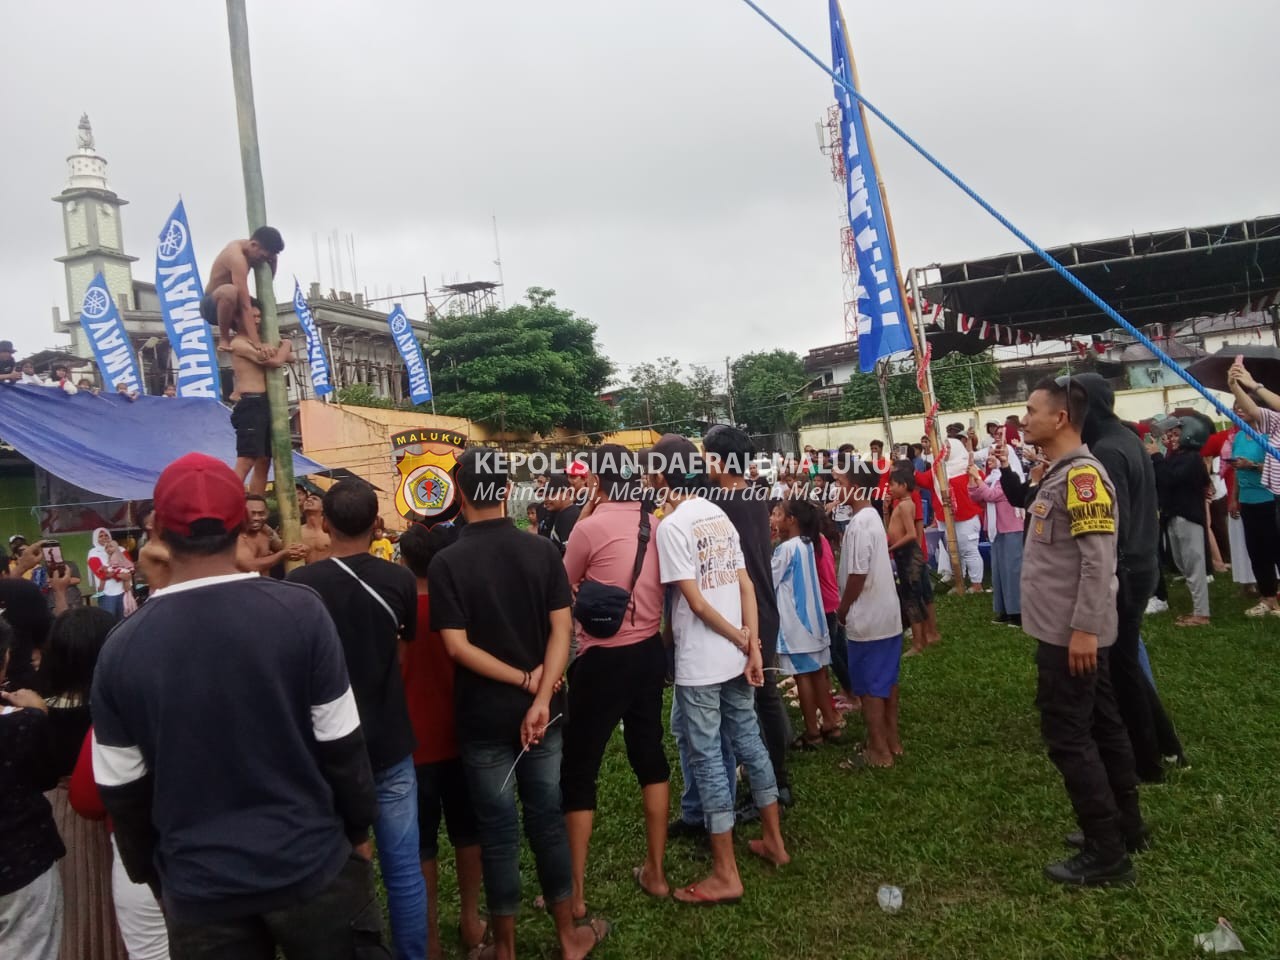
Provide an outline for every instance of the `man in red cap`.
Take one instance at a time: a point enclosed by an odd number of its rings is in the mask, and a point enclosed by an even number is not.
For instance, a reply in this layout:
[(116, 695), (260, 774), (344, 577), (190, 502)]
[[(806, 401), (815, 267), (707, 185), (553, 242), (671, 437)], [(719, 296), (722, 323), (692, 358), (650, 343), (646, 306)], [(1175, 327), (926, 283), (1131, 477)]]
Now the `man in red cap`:
[(246, 517), (243, 485), (228, 465), (194, 452), (168, 465), (154, 492), (155, 529), (170, 553), (170, 581), (111, 635), (100, 656), (92, 690), (94, 776), (113, 824), (121, 860), (133, 881), (149, 883), (163, 902), (173, 955), (191, 958), (274, 955), (322, 960), (352, 957), (358, 946), (382, 943), (382, 920), (374, 893), (368, 834), (377, 807), (370, 765), (338, 635), (319, 597), (309, 588), (237, 570), (235, 548)]

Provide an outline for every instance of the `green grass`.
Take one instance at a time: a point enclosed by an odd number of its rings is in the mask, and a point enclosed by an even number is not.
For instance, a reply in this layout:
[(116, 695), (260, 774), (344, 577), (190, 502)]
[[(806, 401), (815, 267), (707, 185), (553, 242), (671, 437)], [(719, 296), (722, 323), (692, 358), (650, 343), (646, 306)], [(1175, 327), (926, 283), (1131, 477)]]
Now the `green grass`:
[[(837, 767), (851, 749), (835, 746), (791, 757), (796, 804), (782, 823), (793, 863), (777, 871), (755, 860), (745, 848), (759, 827), (741, 829), (736, 847), (747, 895), (738, 908), (695, 908), (640, 896), (630, 873), (644, 853), (638, 791), (616, 734), (605, 761), (587, 887), (589, 906), (614, 922), (614, 933), (596, 955), (608, 958), (874, 958), (878, 960), (1084, 960), (1194, 957), (1193, 934), (1211, 929), (1220, 915), (1230, 919), (1251, 957), (1280, 957), (1280, 767), (1275, 750), (1280, 701), (1280, 620), (1248, 621), (1238, 589), (1221, 575), (1213, 587), (1214, 627), (1179, 631), (1172, 618), (1189, 607), (1185, 585), (1171, 584), (1174, 612), (1147, 620), (1144, 631), (1160, 691), (1186, 746), (1193, 768), (1172, 774), (1167, 785), (1143, 789), (1143, 803), (1157, 845), (1138, 859), (1139, 880), (1134, 887), (1092, 891), (1061, 890), (1042, 879), (1043, 864), (1066, 854), (1060, 838), (1074, 826), (1064, 791), (1038, 740), (1032, 640), (1017, 630), (989, 625), (990, 597), (942, 598), (943, 646), (903, 664), (901, 719), (906, 758), (892, 771), (851, 773)], [(518, 944), (523, 957), (558, 957), (550, 920), (529, 905), (519, 921)], [(671, 884), (686, 884), (703, 876), (709, 862), (702, 847), (682, 840), (667, 851)], [(458, 915), (450, 853), (442, 851), (442, 932), (448, 948)], [(903, 889), (905, 908), (893, 916), (879, 910), (875, 892), (885, 882)], [(539, 893), (527, 849), (523, 861), (526, 905)], [(680, 782), (672, 744), (673, 796)]]

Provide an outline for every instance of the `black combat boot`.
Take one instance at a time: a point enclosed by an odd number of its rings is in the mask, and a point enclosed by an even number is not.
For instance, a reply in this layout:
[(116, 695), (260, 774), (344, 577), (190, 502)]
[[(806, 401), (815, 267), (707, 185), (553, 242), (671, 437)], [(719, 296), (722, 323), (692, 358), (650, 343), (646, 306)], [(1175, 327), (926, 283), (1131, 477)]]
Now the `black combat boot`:
[(1122, 852), (1112, 852), (1090, 842), (1084, 849), (1069, 859), (1046, 866), (1044, 873), (1048, 879), (1059, 884), (1091, 887), (1130, 883), (1136, 879), (1136, 874), (1128, 856)]

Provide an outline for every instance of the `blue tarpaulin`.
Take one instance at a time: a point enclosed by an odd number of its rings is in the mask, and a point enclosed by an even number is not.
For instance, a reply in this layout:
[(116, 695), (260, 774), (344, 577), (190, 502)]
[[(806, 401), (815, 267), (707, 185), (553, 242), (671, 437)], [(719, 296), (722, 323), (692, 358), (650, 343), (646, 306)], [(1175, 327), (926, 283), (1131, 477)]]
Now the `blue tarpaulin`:
[[(228, 409), (216, 400), (141, 396), (132, 401), (120, 394), (94, 395), (84, 390), (72, 396), (52, 387), (0, 383), (0, 438), (43, 469), (90, 492), (126, 500), (150, 500), (158, 475), (172, 461), (190, 452), (203, 452), (233, 465), (235, 458), (235, 438)], [(294, 476), (325, 472), (324, 466), (294, 453)]]

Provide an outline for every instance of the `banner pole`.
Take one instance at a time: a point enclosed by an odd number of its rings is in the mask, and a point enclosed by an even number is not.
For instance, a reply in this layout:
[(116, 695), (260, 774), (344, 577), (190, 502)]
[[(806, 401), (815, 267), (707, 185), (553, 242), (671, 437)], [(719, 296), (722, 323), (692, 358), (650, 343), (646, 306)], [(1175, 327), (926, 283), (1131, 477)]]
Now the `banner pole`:
[[(231, 59), (248, 224), (251, 232), (267, 224), (265, 199), (252, 79), (249, 40), (245, 0), (226, 0)], [(268, 400), (271, 418), (274, 483), (281, 528), (280, 533), (285, 543), (301, 542), (298, 504), (295, 496), (290, 422), (287, 397), (282, 369), (265, 369)], [(258, 299), (261, 305), (260, 337), (265, 344), (276, 345), (280, 342), (278, 318), (270, 265), (260, 264), (255, 270)], [(298, 564), (286, 562), (287, 569)]]
[[(915, 294), (915, 273), (911, 273), (913, 299), (909, 299), (903, 279), (890, 204), (887, 192), (876, 157), (873, 139), (862, 100), (858, 98), (857, 103), (863, 126), (863, 131), (880, 194), (890, 247), (893, 252), (895, 271), (901, 301), (908, 312), (907, 322), (917, 371), (926, 369), (922, 393), (923, 410), (927, 417), (933, 406), (935, 396), (931, 370), (926, 368), (924, 362), (925, 336)], [(964, 593), (963, 577), (945, 466), (939, 455), (942, 448), (942, 435), (935, 415), (928, 433), (932, 447), (934, 486), (937, 495), (934, 499), (941, 508), (946, 530), (946, 544), (952, 567), (957, 592)], [(855, 89), (861, 89), (852, 42), (842, 7), (837, 0), (842, 32)]]
[[(926, 415), (926, 429), (932, 448), (932, 460), (931, 469), (934, 481), (935, 501), (940, 508), (944, 521), (946, 547), (951, 563), (956, 594), (964, 594), (963, 576), (945, 461), (939, 455), (943, 447), (940, 419), (935, 413), (930, 423), (928, 416), (933, 407), (935, 394), (931, 366), (924, 363), (925, 335), (922, 316), (918, 304), (919, 291), (916, 271), (913, 267), (909, 272), (911, 299), (904, 301), (911, 316), (911, 336), (918, 370), (923, 369), (925, 374), (921, 389)], [(946, 499), (942, 495), (942, 491), (947, 491)]]

